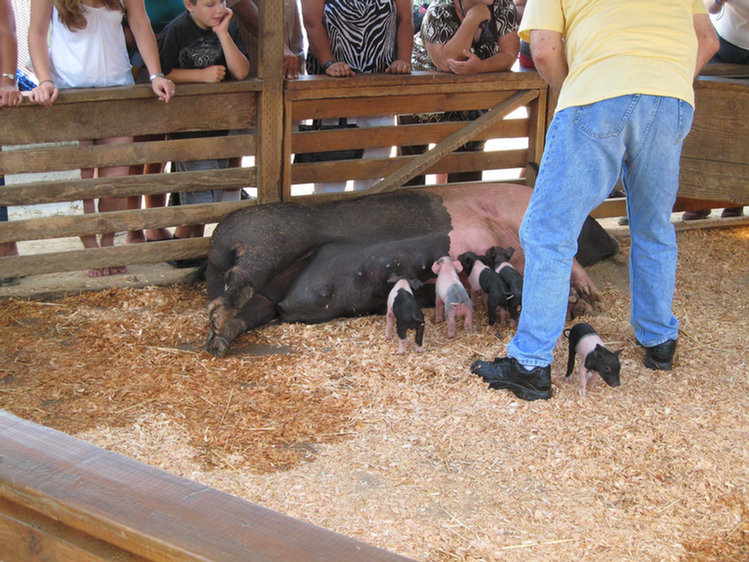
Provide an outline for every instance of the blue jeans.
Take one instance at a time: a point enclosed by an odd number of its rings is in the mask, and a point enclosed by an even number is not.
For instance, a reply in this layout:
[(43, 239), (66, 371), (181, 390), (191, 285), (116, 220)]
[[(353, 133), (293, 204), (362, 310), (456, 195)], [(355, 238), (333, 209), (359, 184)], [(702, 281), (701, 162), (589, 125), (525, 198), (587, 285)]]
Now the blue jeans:
[(676, 98), (640, 95), (627, 95), (558, 111), (549, 128), (537, 182), (520, 229), (520, 239), (526, 258), (522, 307), (517, 333), (508, 346), (508, 355), (526, 366), (546, 366), (552, 362), (554, 346), (562, 332), (566, 318), (572, 262), (577, 249), (577, 239), (586, 216), (608, 196), (621, 173), (626, 195), (631, 237), (630, 267), (631, 321), (638, 341), (648, 347), (678, 337), (678, 322), (671, 309), (675, 283), (677, 256), (675, 232), (670, 217), (678, 188), (681, 146), (692, 124), (693, 110), (689, 104)]

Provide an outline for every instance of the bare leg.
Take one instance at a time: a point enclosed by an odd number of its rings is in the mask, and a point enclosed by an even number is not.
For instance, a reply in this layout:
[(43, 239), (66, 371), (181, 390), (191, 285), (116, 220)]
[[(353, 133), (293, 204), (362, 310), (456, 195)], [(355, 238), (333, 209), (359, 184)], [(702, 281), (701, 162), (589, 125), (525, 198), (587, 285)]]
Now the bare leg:
[[(130, 166), (125, 166), (101, 168), (95, 170), (89, 169), (81, 170), (81, 175), (84, 180), (95, 176), (100, 178), (124, 176), (129, 174)], [(104, 233), (98, 242), (95, 235), (87, 235), (80, 237), (85, 248), (106, 247), (113, 247), (115, 233)], [(98, 212), (120, 211), (126, 209), (126, 197), (107, 197), (99, 199)], [(103, 267), (99, 270), (89, 270), (86, 274), (90, 277), (103, 276), (127, 272), (126, 266)], [(94, 140), (92, 144), (110, 144), (131, 142), (132, 137), (115, 137), (111, 138)], [(84, 200), (84, 213), (95, 213), (94, 199)], [(88, 144), (92, 141), (81, 141), (81, 144)]]

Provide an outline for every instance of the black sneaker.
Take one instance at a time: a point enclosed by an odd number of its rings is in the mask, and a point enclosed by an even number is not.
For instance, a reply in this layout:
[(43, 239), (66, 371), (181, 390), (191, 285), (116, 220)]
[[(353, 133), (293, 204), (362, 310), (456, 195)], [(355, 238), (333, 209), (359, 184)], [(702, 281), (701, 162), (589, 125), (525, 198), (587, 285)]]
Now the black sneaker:
[(508, 389), (521, 399), (530, 401), (540, 399), (550, 399), (552, 395), (551, 385), (550, 366), (538, 367), (528, 370), (522, 366), (512, 357), (497, 358), (494, 362), (478, 361), (472, 364), (470, 371), (482, 377), (484, 381), (488, 382), (491, 389)]
[(648, 368), (654, 370), (671, 370), (673, 366), (673, 359), (676, 347), (677, 340), (672, 339), (663, 343), (649, 347), (645, 347), (645, 352), (644, 365)]

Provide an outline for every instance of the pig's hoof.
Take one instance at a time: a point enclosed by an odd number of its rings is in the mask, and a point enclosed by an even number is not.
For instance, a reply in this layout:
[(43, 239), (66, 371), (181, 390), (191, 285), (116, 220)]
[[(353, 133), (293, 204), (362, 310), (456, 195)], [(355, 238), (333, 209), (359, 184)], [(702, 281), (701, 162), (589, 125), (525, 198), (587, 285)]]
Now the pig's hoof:
[(221, 331), (226, 323), (232, 318), (230, 313), (221, 301), (217, 302), (215, 301), (209, 305), (209, 320), (212, 329), (217, 332)]
[(229, 347), (229, 342), (224, 338), (217, 334), (213, 330), (209, 330), (208, 337), (206, 343), (206, 351), (218, 357), (224, 357)]

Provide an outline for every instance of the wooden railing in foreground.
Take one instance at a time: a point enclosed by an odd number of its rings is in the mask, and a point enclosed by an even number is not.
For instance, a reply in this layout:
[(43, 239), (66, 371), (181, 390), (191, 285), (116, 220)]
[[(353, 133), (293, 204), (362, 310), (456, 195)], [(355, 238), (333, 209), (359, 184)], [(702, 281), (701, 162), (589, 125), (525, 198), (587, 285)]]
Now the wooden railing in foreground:
[(26, 421), (0, 410), (0, 560), (19, 562), (46, 560), (86, 562), (123, 561), (130, 562), (171, 561), (230, 562), (246, 561), (283, 562), (410, 562), (406, 558), (295, 519), (94, 446), (54, 430)]

